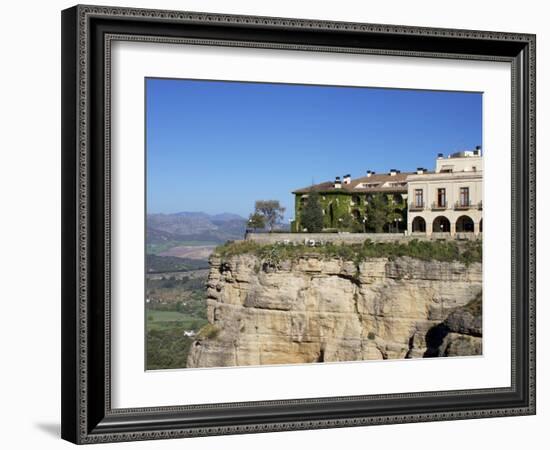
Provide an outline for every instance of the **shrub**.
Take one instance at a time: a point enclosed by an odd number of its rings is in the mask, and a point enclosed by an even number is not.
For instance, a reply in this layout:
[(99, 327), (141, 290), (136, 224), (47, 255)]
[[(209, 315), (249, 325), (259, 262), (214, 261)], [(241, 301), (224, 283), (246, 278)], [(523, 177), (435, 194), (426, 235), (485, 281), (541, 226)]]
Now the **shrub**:
[(253, 241), (238, 241), (240, 242), (227, 241), (227, 242), (219, 246), (215, 249), (214, 253), (223, 258), (242, 254), (253, 253), (257, 252), (261, 246)]
[(482, 262), (482, 241), (469, 241), (460, 245), (455, 241), (420, 241), (415, 239), (407, 242), (374, 242), (367, 240), (362, 244), (343, 244), (327, 243), (323, 245), (309, 246), (301, 244), (292, 245), (274, 244), (267, 244), (263, 245), (250, 241), (227, 243), (217, 248), (216, 253), (222, 257), (228, 257), (243, 254), (252, 254), (260, 258), (267, 266), (278, 267), (282, 261), (295, 259), (313, 254), (326, 258), (339, 258), (359, 263), (367, 258), (382, 257), (393, 259), (406, 256), (423, 260), (433, 260), (445, 262), (457, 261), (468, 265), (475, 262)]
[(197, 335), (198, 340), (199, 339), (213, 339), (217, 337), (220, 331), (218, 327), (215, 325), (208, 323), (200, 329)]
[(184, 335), (181, 328), (174, 327), (166, 330), (150, 330), (147, 332), (146, 363), (148, 370), (176, 368), (182, 368), (186, 367), (187, 359), (192, 340)]

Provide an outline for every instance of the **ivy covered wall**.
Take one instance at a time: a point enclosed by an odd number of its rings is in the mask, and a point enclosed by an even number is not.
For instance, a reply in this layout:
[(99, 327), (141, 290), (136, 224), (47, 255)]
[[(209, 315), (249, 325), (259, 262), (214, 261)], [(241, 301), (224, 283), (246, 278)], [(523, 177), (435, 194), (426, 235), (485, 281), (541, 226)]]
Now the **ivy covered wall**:
[[(337, 231), (360, 232), (368, 231), (368, 222), (365, 224), (367, 206), (368, 200), (372, 194), (341, 192), (331, 192), (319, 192), (319, 200), (324, 213), (323, 216), (323, 226), (326, 231), (332, 230)], [(291, 225), (291, 231), (296, 232), (304, 231), (301, 222), (301, 212), (307, 201), (308, 194), (295, 194), (295, 219)], [(388, 202), (392, 202), (397, 210), (401, 211), (403, 215), (402, 223), (401, 227), (406, 227), (406, 195), (391, 193), (383, 193)]]

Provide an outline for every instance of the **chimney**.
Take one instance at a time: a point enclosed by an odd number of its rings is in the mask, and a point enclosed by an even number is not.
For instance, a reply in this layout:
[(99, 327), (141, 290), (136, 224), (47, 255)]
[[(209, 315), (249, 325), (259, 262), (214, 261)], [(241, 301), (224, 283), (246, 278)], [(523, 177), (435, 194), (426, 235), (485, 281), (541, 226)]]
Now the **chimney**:
[(351, 175), (349, 174), (343, 176), (343, 183), (346, 184), (350, 184), (351, 182)]
[(389, 174), (390, 176), (394, 176), (399, 172), (395, 169), (390, 169)]
[(420, 174), (419, 175), (424, 173), (424, 168), (420, 167), (419, 166), (416, 170), (416, 174)]
[(437, 159), (442, 159), (444, 157), (443, 153), (438, 153), (437, 155)]
[(367, 170), (366, 175), (368, 177), (369, 177), (375, 172), (370, 171), (372, 170)]
[(341, 180), (340, 182), (340, 178), (341, 177), (337, 176), (334, 182), (334, 188), (338, 189), (342, 187)]

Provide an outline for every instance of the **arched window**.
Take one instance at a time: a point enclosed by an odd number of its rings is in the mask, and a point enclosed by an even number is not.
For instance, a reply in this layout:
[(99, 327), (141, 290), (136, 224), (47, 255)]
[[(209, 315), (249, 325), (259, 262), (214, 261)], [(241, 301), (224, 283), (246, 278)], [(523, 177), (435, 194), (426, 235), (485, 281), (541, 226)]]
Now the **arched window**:
[(425, 233), (426, 231), (426, 223), (423, 217), (418, 216), (413, 219), (412, 224), (412, 232), (420, 232)]
[(458, 218), (456, 222), (456, 233), (474, 232), (474, 223), (472, 219), (468, 216), (464, 215)]

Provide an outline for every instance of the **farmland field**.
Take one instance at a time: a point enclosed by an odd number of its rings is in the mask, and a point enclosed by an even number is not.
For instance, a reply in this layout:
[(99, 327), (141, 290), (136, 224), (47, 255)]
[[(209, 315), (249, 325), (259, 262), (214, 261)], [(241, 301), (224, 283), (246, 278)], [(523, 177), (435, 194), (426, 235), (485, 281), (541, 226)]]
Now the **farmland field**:
[(197, 330), (205, 324), (207, 320), (200, 318), (191, 316), (187, 314), (176, 311), (167, 311), (148, 309), (147, 312), (147, 326), (149, 330), (155, 329), (160, 330), (174, 328), (181, 328), (185, 330)]
[(205, 285), (207, 273), (204, 269), (186, 272), (172, 273), (159, 273), (148, 275), (147, 280), (146, 323), (146, 368), (150, 370), (159, 369), (182, 368), (186, 367), (187, 355), (194, 336), (206, 323)]
[(168, 241), (159, 242), (153, 243), (147, 243), (147, 254), (152, 254), (156, 255), (168, 251), (173, 248), (178, 247), (198, 247), (207, 246), (214, 247), (219, 244), (219, 242), (213, 241), (186, 240), (170, 240)]

